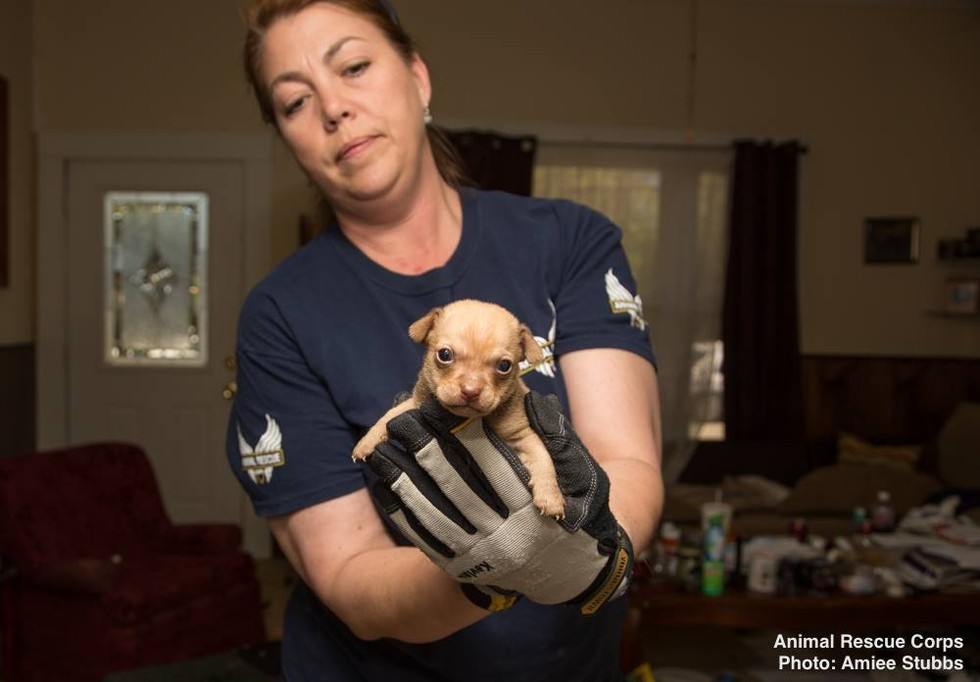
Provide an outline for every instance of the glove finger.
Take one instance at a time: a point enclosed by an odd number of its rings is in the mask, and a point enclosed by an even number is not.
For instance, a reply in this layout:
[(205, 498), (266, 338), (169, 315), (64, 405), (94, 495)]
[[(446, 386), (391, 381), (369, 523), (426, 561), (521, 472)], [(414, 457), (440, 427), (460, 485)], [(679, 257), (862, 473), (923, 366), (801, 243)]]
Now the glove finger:
[(468, 452), (472, 460), (482, 473), (496, 496), (511, 514), (531, 504), (530, 477), (526, 469), (517, 457), (503, 441), (480, 419), (475, 419), (463, 425), (454, 432), (453, 437), (458, 446)]
[[(480, 465), (475, 462), (471, 452), (458, 441), (455, 431), (466, 426), (470, 421), (451, 414), (440, 406), (436, 400), (430, 400), (423, 404), (419, 410), (412, 410), (391, 420), (388, 425), (389, 438), (402, 444), (411, 452), (421, 454), (426, 461), (423, 465), (431, 472), (441, 469), (443, 461), (448, 462), (455, 474), (453, 480), (457, 485), (442, 488), (461, 509), (474, 510), (479, 508), (480, 512), (474, 512), (474, 523), (479, 527), (496, 527), (499, 520), (507, 517), (509, 509), (487, 477)], [(441, 458), (437, 452), (425, 450), (433, 441), (437, 442)], [(483, 503), (479, 506), (472, 498), (473, 493)], [(478, 513), (481, 519), (475, 518)]]
[(401, 501), (382, 480), (378, 479), (374, 483), (371, 488), (372, 495), (384, 514), (395, 526), (405, 539), (424, 552), (437, 565), (444, 566), (448, 560), (455, 557), (453, 551), (430, 533), (417, 519), (411, 512), (405, 509)]
[[(411, 512), (419, 523), (433, 536), (455, 553), (462, 553), (476, 541), (476, 528), (443, 493), (429, 475), (412, 456), (387, 440), (380, 444), (366, 461), (382, 482), (400, 501), (402, 508)], [(387, 507), (393, 504), (389, 497)]]

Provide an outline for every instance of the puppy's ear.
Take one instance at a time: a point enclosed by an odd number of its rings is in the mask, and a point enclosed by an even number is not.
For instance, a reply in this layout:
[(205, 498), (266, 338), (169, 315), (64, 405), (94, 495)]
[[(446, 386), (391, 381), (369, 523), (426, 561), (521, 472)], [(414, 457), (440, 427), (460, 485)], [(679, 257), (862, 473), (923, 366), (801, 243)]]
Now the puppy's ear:
[(533, 366), (543, 362), (544, 355), (542, 350), (529, 328), (522, 323), (519, 327), (519, 334), (520, 344), (526, 360)]
[(408, 332), (411, 339), (417, 343), (424, 343), (442, 311), (441, 307), (431, 309), (427, 314), (410, 325)]

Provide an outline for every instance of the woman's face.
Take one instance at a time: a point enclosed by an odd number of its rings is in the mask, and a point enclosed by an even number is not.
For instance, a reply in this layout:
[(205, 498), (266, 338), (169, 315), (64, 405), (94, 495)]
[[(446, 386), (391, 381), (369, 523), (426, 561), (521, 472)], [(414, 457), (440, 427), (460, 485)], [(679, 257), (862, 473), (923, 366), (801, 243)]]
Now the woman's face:
[(430, 98), (430, 85), (425, 64), (416, 56), (408, 65), (373, 23), (350, 11), (325, 3), (316, 3), (291, 16), (280, 18), (269, 27), (262, 43), (261, 76), (271, 96), (279, 132), (304, 170), (336, 206), (372, 200), (415, 181), (422, 166), (425, 133), (422, 113)]

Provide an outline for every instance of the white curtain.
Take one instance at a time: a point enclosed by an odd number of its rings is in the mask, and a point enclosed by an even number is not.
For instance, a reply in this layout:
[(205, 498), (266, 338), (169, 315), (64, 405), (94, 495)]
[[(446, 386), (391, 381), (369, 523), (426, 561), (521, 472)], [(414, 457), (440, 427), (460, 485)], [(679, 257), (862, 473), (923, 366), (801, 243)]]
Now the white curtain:
[(674, 482), (689, 460), (697, 438), (717, 437), (721, 419), (721, 310), (727, 242), (727, 208), (730, 153), (724, 150), (668, 151), (621, 147), (553, 145), (541, 142), (534, 177), (535, 196), (567, 198), (591, 206), (607, 216), (624, 231), (624, 246), (636, 279), (657, 360), (664, 426), (664, 481)]

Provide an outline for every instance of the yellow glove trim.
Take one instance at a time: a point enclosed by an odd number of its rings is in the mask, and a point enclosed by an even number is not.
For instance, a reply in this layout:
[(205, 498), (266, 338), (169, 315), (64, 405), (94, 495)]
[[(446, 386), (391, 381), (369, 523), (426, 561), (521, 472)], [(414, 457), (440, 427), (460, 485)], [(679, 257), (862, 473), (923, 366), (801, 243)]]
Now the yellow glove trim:
[(629, 554), (625, 548), (620, 547), (615, 558), (615, 564), (613, 570), (609, 574), (605, 582), (594, 596), (580, 607), (581, 614), (590, 615), (596, 612), (611, 596), (621, 583), (629, 566)]

